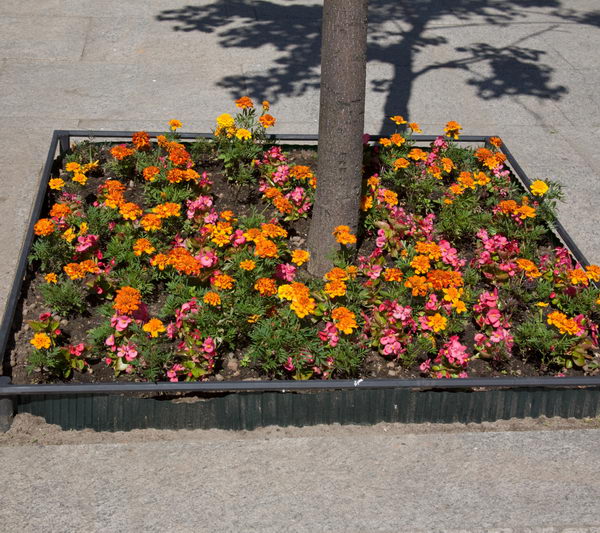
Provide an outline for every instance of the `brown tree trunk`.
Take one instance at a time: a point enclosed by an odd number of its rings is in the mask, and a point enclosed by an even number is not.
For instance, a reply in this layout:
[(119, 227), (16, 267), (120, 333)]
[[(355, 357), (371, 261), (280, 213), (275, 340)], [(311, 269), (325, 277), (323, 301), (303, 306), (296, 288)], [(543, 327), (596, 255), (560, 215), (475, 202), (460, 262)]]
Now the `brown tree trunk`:
[(339, 247), (332, 234), (334, 227), (347, 224), (355, 234), (358, 224), (362, 174), (365, 95), (367, 21), (367, 0), (324, 0), (322, 30), (321, 73), (318, 162), (317, 169), (317, 189), (308, 239), (308, 248), (311, 254), (308, 271), (315, 276), (322, 276), (331, 266), (331, 258)]

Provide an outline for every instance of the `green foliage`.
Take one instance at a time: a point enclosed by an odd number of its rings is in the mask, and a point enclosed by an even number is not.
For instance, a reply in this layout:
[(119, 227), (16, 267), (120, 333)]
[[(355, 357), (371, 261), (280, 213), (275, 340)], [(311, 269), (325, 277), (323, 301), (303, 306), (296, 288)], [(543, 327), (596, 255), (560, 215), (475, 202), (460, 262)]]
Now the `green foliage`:
[(565, 335), (560, 336), (544, 321), (541, 312), (539, 314), (531, 317), (522, 322), (515, 330), (514, 334), (515, 344), (523, 350), (528, 356), (539, 360), (546, 365), (554, 363), (564, 363), (563, 358), (569, 357), (569, 351), (574, 343), (573, 338)]
[(144, 193), (144, 199), (147, 204), (152, 205), (156, 205), (167, 202), (182, 203), (196, 196), (197, 194), (189, 183), (177, 183), (179, 184), (169, 183), (154, 182), (145, 187)]
[(104, 321), (103, 323), (96, 327), (88, 331), (88, 337), (89, 341), (97, 350), (101, 352), (105, 351), (106, 347), (104, 343), (109, 336), (114, 333), (114, 329), (111, 325), (109, 321)]
[(26, 369), (28, 373), (39, 372), (43, 374), (47, 374), (55, 378), (63, 377), (67, 371), (67, 362), (64, 356), (63, 349), (57, 347), (52, 349), (33, 349), (27, 359)]
[(31, 252), (29, 256), (29, 262), (39, 261), (41, 271), (46, 272), (58, 272), (62, 271), (62, 267), (68, 262), (68, 259), (72, 253), (72, 247), (65, 240), (53, 235), (53, 236), (37, 238), (33, 243)]
[(451, 241), (464, 240), (475, 234), (481, 227), (485, 228), (489, 226), (493, 216), (488, 212), (482, 210), (476, 196), (464, 194), (455, 199), (453, 203), (448, 205), (443, 204), (438, 215), (437, 230)]
[(356, 344), (344, 338), (340, 338), (336, 346), (329, 350), (329, 355), (333, 358), (337, 377), (344, 378), (351, 378), (357, 376), (359, 369), (369, 352), (367, 348), (362, 345)]
[(111, 233), (109, 227), (109, 223), (118, 219), (118, 211), (111, 209), (91, 206), (87, 208), (85, 220), (88, 225), (88, 233), (91, 234), (99, 235), (101, 239), (105, 239), (109, 237)]
[(40, 291), (44, 299), (46, 305), (59, 315), (65, 317), (78, 313), (82, 313), (87, 309), (86, 297), (86, 293), (80, 285), (70, 279), (56, 284), (45, 284), (40, 286)]

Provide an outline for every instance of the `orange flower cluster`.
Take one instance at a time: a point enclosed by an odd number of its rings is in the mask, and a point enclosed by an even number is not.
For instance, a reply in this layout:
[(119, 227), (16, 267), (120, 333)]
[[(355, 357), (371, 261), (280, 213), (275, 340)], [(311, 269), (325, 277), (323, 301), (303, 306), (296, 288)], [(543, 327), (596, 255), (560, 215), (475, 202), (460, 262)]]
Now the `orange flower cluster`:
[(141, 293), (136, 289), (129, 286), (124, 286), (117, 290), (114, 302), (113, 307), (118, 313), (129, 315), (140, 308), (141, 300)]
[(350, 227), (346, 225), (341, 225), (334, 228), (333, 234), (337, 242), (344, 245), (355, 244), (357, 241), (356, 237), (350, 231)]
[(152, 318), (142, 327), (143, 331), (149, 333), (152, 338), (158, 337), (159, 333), (165, 332), (166, 328), (161, 320), (157, 318)]
[(316, 178), (309, 166), (303, 165), (293, 165), (289, 170), (289, 175), (293, 178), (302, 181), (308, 181), (312, 188), (316, 188)]
[(424, 162), (427, 158), (427, 152), (426, 152), (421, 149), (417, 148), (412, 148), (408, 154), (408, 157), (414, 160), (415, 161), (423, 160)]
[(196, 171), (191, 168), (185, 169), (186, 170), (175, 168), (170, 170), (167, 174), (167, 180), (171, 183), (192, 182), (196, 182), (200, 179), (200, 175)]
[(233, 288), (235, 281), (232, 277), (226, 274), (218, 274), (212, 278), (212, 284), (219, 289), (224, 290), (228, 290)]
[(600, 266), (593, 264), (586, 267), (586, 273), (588, 277), (589, 280), (595, 282), (600, 282)]
[(253, 108), (254, 104), (252, 100), (247, 96), (243, 96), (235, 101), (236, 106), (241, 109)]
[(431, 287), (431, 284), (427, 282), (427, 278), (423, 276), (413, 275), (408, 278), (405, 282), (404, 286), (407, 288), (412, 289), (412, 296), (425, 296)]
[(462, 126), (459, 123), (455, 121), (449, 121), (446, 125), (444, 129), (446, 136), (451, 137), (457, 140), (459, 137), (460, 130), (462, 130)]
[(447, 325), (447, 318), (443, 316), (439, 313), (435, 313), (434, 315), (427, 317), (427, 323), (430, 328), (435, 332), (437, 332), (445, 330)]
[(534, 279), (540, 277), (541, 273), (536, 265), (532, 261), (522, 258), (518, 258), (516, 262), (520, 269), (525, 273), (526, 277), (530, 279)]
[(452, 287), (461, 287), (464, 285), (464, 281), (460, 272), (434, 269), (428, 272), (427, 275), (427, 282), (436, 290)]
[(503, 201), (498, 204), (498, 208), (501, 213), (505, 214), (514, 215), (518, 217), (523, 220), (530, 218), (534, 218), (536, 215), (536, 209), (528, 204), (528, 198), (524, 196), (522, 200), (522, 205), (519, 205), (515, 200), (509, 200)]
[(181, 206), (180, 204), (171, 202), (166, 202), (168, 203), (160, 204), (152, 208), (152, 212), (162, 219), (172, 217), (180, 217)]
[(221, 304), (221, 299), (219, 294), (213, 291), (209, 291), (203, 296), (203, 301), (207, 304), (212, 306), (215, 307)]
[(588, 276), (585, 271), (579, 268), (568, 271), (568, 274), (571, 284), (576, 285), (580, 284), (586, 286), (589, 284), (589, 280)]
[(410, 166), (410, 162), (406, 159), (402, 157), (397, 159), (396, 159), (393, 164), (393, 170), (396, 171), (406, 168)]
[(338, 307), (332, 311), (331, 316), (334, 322), (335, 327), (340, 331), (346, 334), (352, 334), (353, 330), (358, 328), (356, 321), (356, 315), (346, 307)]
[(138, 131), (132, 135), (132, 142), (137, 150), (144, 150), (150, 148), (150, 138), (146, 131)]
[(155, 180), (157, 176), (160, 172), (159, 168), (155, 166), (149, 166), (143, 169), (143, 176), (145, 180), (151, 182)]
[(268, 187), (264, 193), (264, 197), (272, 201), (273, 205), (280, 213), (285, 214), (289, 214), (293, 212), (294, 207), (292, 203), (286, 198), (281, 190), (276, 187)]
[(414, 269), (417, 274), (422, 274), (427, 273), (430, 269), (430, 261), (428, 256), (422, 255), (416, 255), (413, 259), (409, 265)]
[(66, 164), (65, 169), (66, 171), (74, 173), (72, 180), (82, 185), (86, 185), (88, 178), (86, 174), (89, 171), (94, 169), (98, 167), (100, 161), (95, 161), (82, 165), (76, 162), (70, 162)]
[(123, 194), (126, 189), (125, 185), (117, 180), (106, 180), (98, 189), (100, 196), (104, 198), (104, 202), (107, 207), (115, 209), (121, 206), (125, 201), (124, 194)]
[(189, 153), (182, 144), (174, 142), (168, 143), (167, 149), (169, 160), (176, 166), (193, 166), (193, 162)]
[(341, 280), (333, 280), (325, 283), (324, 291), (330, 298), (334, 298), (340, 296), (344, 296), (347, 290), (347, 286), (345, 282)]
[(580, 332), (580, 327), (574, 319), (570, 319), (564, 314), (558, 311), (554, 311), (548, 315), (547, 320), (548, 324), (553, 325), (558, 328), (561, 334), (565, 334), (576, 335)]
[(162, 219), (158, 215), (154, 214), (146, 214), (140, 219), (140, 224), (144, 230), (150, 232), (154, 231), (158, 231), (162, 226)]
[(345, 281), (351, 278), (347, 271), (343, 269), (338, 267), (334, 267), (328, 272), (324, 275), (324, 279), (328, 281)]
[[(202, 267), (199, 261), (186, 249), (182, 247), (177, 247), (170, 250), (165, 263), (173, 267), (178, 271), (190, 276), (196, 276), (199, 274)], [(154, 263), (150, 262), (161, 270), (164, 270), (164, 265), (161, 269), (161, 264), (164, 264), (160, 253), (153, 258)]]
[(252, 260), (242, 260), (239, 265), (241, 269), (246, 271), (250, 271), (254, 270), (255, 267), (256, 269), (256, 263)]
[(110, 150), (111, 155), (116, 159), (120, 161), (134, 154), (135, 150), (126, 146), (125, 144), (121, 144), (113, 147)]
[(272, 296), (277, 294), (277, 288), (275, 280), (270, 278), (260, 277), (254, 285), (254, 289), (258, 291), (262, 296)]
[(219, 246), (217, 247), (222, 247), (230, 243), (230, 238), (233, 231), (232, 225), (228, 222), (219, 221), (215, 224), (209, 224), (205, 226), (211, 236), (211, 241)]
[(383, 273), (383, 279), (387, 282), (398, 282), (402, 280), (403, 275), (401, 270), (397, 268), (386, 268)]
[(73, 212), (70, 207), (66, 204), (59, 203), (55, 203), (52, 207), (50, 211), (50, 217), (60, 219), (66, 217)]
[(309, 261), (310, 257), (310, 253), (307, 251), (296, 249), (297, 250), (293, 250), (291, 260), (293, 263), (299, 266)]
[(299, 318), (303, 318), (309, 314), (313, 314), (315, 310), (316, 306), (315, 300), (310, 297), (310, 291), (307, 286), (299, 282), (294, 282), (290, 284), (281, 285), (278, 290), (278, 296), (282, 299), (291, 301), (290, 307), (296, 314)]
[(134, 255), (140, 256), (144, 253), (151, 254), (155, 251), (155, 248), (149, 240), (145, 238), (141, 238), (136, 240), (133, 246)]
[(34, 233), (39, 236), (47, 236), (51, 234), (55, 231), (56, 227), (52, 220), (45, 218), (41, 218), (43, 219), (38, 220), (34, 226)]
[(42, 333), (36, 333), (30, 342), (36, 349), (46, 349), (50, 348), (51, 344), (51, 339), (46, 333), (40, 332)]
[(281, 226), (277, 224), (267, 223), (261, 223), (261, 229), (262, 235), (267, 238), (273, 238), (282, 237), (284, 238), (288, 236), (287, 230), (286, 230)]
[(100, 272), (98, 265), (92, 260), (85, 260), (79, 263), (69, 263), (63, 267), (64, 272), (68, 275), (71, 280), (83, 279), (88, 273), (92, 274), (96, 274)]
[(272, 115), (268, 114), (265, 114), (261, 116), (260, 115), (259, 120), (260, 124), (266, 129), (275, 125), (276, 121), (276, 120)]
[(419, 254), (426, 255), (429, 259), (434, 260), (439, 260), (442, 254), (439, 245), (434, 242), (426, 241), (420, 241), (416, 243), (415, 249)]
[(119, 207), (119, 211), (123, 218), (127, 220), (135, 220), (142, 215), (143, 211), (136, 203), (132, 202), (124, 202)]
[(486, 148), (482, 147), (475, 151), (475, 157), (485, 166), (491, 170), (495, 168), (499, 165), (505, 163), (506, 157), (503, 153), (499, 152), (494, 152)]

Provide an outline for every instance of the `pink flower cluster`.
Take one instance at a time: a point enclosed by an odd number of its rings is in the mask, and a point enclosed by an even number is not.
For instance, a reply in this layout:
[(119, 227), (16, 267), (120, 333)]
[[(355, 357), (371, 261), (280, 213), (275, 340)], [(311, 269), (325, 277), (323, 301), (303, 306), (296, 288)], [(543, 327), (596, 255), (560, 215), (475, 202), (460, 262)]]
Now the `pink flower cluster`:
[(459, 342), (459, 337), (455, 335), (450, 337), (446, 343), (442, 346), (434, 360), (428, 359), (420, 365), (421, 372), (436, 378), (464, 378), (468, 377), (466, 370), (470, 356), (467, 350), (467, 347)]
[(414, 341), (414, 335), (417, 331), (418, 327), (416, 322), (413, 317), (413, 312), (411, 306), (402, 306), (395, 300), (385, 300), (378, 306), (374, 310), (370, 315), (365, 315), (365, 332), (373, 339), (373, 343), (384, 356), (391, 357), (398, 359), (407, 351), (407, 346)]
[(502, 313), (498, 307), (498, 290), (497, 288), (492, 292), (486, 291), (479, 295), (478, 303), (473, 306), (475, 313), (475, 320), (481, 331), (474, 336), (475, 347), (481, 357), (488, 359), (502, 360), (511, 356), (514, 340), (513, 336), (510, 334), (511, 324)]

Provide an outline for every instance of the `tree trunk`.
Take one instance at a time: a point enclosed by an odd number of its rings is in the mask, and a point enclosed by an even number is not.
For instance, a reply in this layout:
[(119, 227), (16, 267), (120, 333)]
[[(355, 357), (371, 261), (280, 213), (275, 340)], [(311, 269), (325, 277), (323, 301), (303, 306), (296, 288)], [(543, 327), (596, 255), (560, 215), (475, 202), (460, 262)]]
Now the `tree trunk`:
[(310, 274), (321, 277), (331, 266), (331, 259), (339, 247), (332, 234), (334, 227), (347, 224), (355, 234), (358, 224), (362, 174), (365, 95), (367, 21), (367, 0), (325, 0), (323, 9), (318, 161), (317, 170), (317, 188), (307, 245), (312, 257), (308, 266)]

